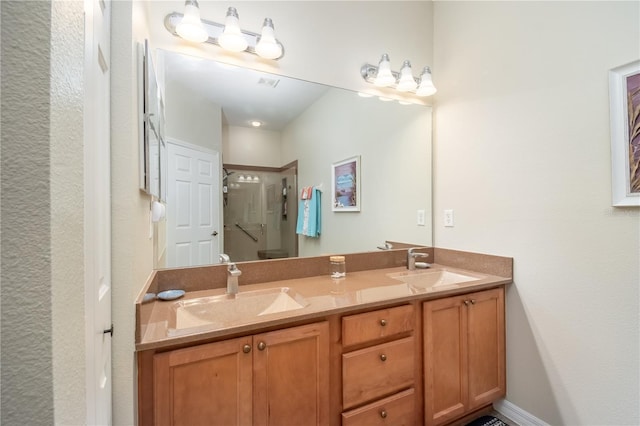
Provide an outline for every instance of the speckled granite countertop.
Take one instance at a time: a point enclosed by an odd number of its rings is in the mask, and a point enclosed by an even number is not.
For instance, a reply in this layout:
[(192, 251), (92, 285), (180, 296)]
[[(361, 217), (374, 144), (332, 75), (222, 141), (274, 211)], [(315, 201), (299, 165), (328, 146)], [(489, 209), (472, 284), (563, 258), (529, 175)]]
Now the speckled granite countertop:
[[(395, 267), (349, 272), (344, 280), (334, 281), (327, 275), (264, 282), (240, 286), (240, 294), (235, 301), (226, 300), (226, 288), (217, 288), (189, 291), (182, 298), (172, 301), (154, 300), (144, 304), (139, 297), (137, 309), (144, 312), (138, 315), (136, 350), (140, 351), (198, 342), (251, 332), (270, 327), (311, 320), (362, 309), (382, 307), (415, 300), (425, 300), (475, 291), (512, 283), (512, 276), (501, 276), (440, 264), (432, 264), (431, 268), (407, 271), (406, 267)], [(245, 298), (250, 294), (274, 293), (273, 307), (279, 304), (281, 308), (288, 303), (291, 310), (276, 312), (279, 308), (254, 311)], [(422, 286), (413, 284), (411, 275), (431, 273), (437, 285)], [(434, 276), (442, 271), (465, 276), (468, 281), (450, 284), (440, 275)], [(215, 300), (224, 302), (225, 306), (200, 302)], [(279, 293), (284, 293), (280, 301), (276, 300)], [(199, 311), (190, 311), (195, 306)]]

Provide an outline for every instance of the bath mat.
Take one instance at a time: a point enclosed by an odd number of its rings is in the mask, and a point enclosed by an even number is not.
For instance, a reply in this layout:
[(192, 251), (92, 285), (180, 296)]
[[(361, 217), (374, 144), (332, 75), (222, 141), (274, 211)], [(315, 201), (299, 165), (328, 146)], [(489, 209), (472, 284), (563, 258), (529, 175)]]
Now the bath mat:
[(466, 424), (466, 426), (509, 426), (508, 424), (497, 418), (492, 416), (483, 416), (471, 422)]

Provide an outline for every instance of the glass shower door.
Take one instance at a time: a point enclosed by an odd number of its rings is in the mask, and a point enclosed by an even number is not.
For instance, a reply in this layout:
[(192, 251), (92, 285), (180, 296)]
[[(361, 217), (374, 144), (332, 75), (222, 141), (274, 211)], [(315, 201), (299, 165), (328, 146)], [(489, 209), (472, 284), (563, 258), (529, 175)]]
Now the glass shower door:
[(286, 241), (289, 226), (286, 222), (296, 219), (288, 214), (287, 189), (283, 190), (283, 178), (280, 172), (273, 172), (227, 169), (226, 178), (226, 190), (223, 215), (224, 219), (224, 252), (228, 254), (233, 261), (241, 261), (279, 258), (298, 255), (283, 246), (283, 236)]

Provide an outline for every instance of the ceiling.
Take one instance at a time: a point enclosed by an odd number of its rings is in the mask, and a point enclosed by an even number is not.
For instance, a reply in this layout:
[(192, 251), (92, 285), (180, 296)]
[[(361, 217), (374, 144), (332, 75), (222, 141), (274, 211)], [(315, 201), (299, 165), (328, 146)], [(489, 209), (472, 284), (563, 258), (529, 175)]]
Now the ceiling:
[(224, 117), (229, 125), (234, 126), (251, 127), (251, 121), (260, 121), (264, 130), (280, 131), (290, 122), (297, 117), (328, 90), (328, 86), (240, 67), (168, 51), (163, 51), (165, 85), (173, 81), (190, 91), (222, 107)]

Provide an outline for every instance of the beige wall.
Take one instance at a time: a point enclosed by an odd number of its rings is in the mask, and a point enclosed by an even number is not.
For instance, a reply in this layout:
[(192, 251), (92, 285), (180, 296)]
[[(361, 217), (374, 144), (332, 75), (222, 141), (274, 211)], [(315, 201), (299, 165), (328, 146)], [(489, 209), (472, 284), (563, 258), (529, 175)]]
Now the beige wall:
[[(2, 91), (1, 107), (2, 137), (0, 152), (2, 158), (1, 195), (2, 216), (1, 231), (0, 307), (2, 313), (0, 339), (2, 366), (0, 380), (0, 423), (44, 425), (53, 423), (55, 419), (53, 384), (54, 371), (53, 326), (54, 320), (53, 293), (59, 295), (63, 289), (56, 287), (53, 276), (60, 276), (61, 270), (51, 256), (58, 250), (53, 247), (59, 236), (52, 221), (53, 207), (50, 195), (59, 181), (51, 182), (51, 173), (64, 172), (64, 164), (53, 165), (52, 160), (57, 152), (49, 147), (53, 142), (50, 130), (58, 121), (52, 116), (60, 112), (59, 106), (51, 104), (56, 95), (55, 80), (51, 81), (51, 52), (62, 45), (51, 41), (51, 28), (60, 16), (53, 16), (49, 2), (37, 2), (29, 6), (24, 2), (2, 1), (0, 5), (2, 32), (1, 54), (2, 68), (0, 75)], [(82, 284), (72, 281), (61, 285), (80, 291), (78, 300), (82, 303)], [(83, 262), (81, 258), (76, 264), (81, 271)], [(70, 320), (77, 319), (76, 312), (72, 312)]]
[(225, 164), (251, 165), (255, 166), (274, 167), (278, 168), (283, 166), (281, 148), (281, 133), (276, 131), (263, 130), (236, 126), (225, 126), (223, 130), (222, 153), (222, 159)]
[[(515, 283), (507, 293), (507, 329), (508, 401), (553, 425), (602, 424), (639, 424), (639, 355), (640, 209), (611, 207), (611, 171), (609, 125), (608, 70), (637, 59), (640, 53), (640, 7), (638, 2), (436, 2), (434, 9), (434, 77), (438, 85), (435, 113), (435, 246), (511, 256), (515, 257)], [(455, 209), (455, 228), (443, 228), (443, 209)]]
[[(164, 101), (165, 105), (165, 137), (169, 140), (176, 140), (203, 147), (220, 153), (222, 145), (222, 112), (220, 106), (204, 100), (201, 94), (192, 92), (174, 80), (166, 81)], [(162, 60), (157, 62), (162, 65)]]

